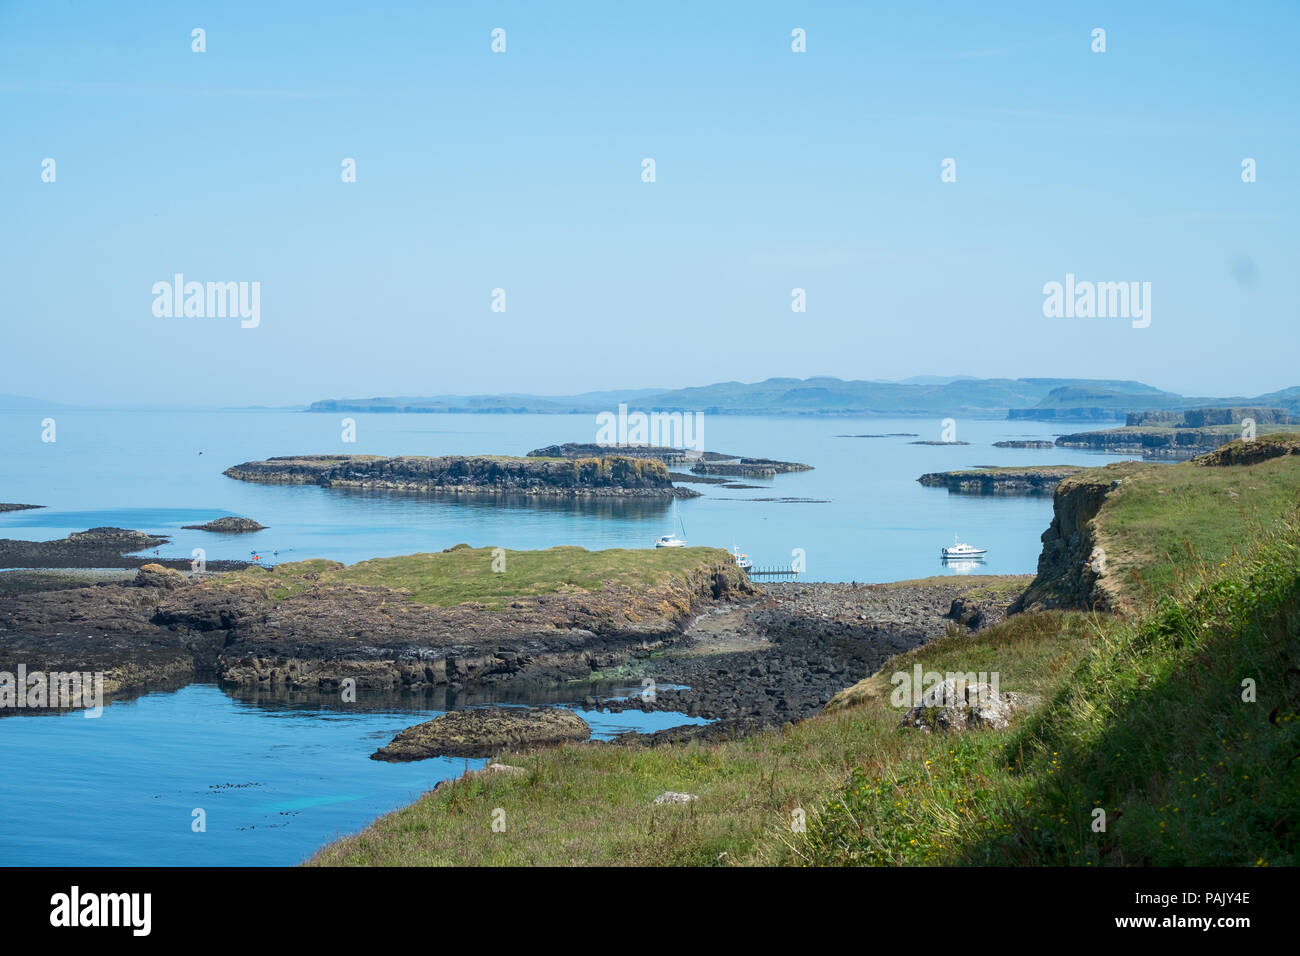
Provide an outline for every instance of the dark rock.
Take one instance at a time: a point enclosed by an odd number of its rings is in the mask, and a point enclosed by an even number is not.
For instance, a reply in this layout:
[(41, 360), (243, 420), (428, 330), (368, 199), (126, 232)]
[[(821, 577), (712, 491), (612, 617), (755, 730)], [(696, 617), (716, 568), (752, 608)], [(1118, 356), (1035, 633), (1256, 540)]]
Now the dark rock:
[(248, 533), (264, 530), (265, 526), (251, 519), (240, 517), (227, 516), (206, 523), (202, 525), (189, 525), (181, 527), (190, 530), (199, 530), (217, 533), (233, 534)]
[(142, 565), (133, 581), (135, 587), (151, 587), (169, 590), (185, 586), (188, 581), (181, 572), (153, 563)]
[(590, 736), (590, 727), (573, 711), (550, 707), (524, 708), (504, 707), (450, 712), (402, 731), (387, 745), (371, 755), (372, 759), (390, 761), (408, 761), (440, 756), (475, 758), (491, 756), (501, 751), (527, 749), (573, 741), (586, 741)]

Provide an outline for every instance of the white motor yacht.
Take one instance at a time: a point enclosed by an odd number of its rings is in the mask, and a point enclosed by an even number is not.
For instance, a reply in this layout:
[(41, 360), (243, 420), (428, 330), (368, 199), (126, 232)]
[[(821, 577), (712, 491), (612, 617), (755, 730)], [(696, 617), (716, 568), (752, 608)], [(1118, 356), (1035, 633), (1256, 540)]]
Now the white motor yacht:
[(944, 559), (969, 559), (982, 557), (987, 553), (987, 549), (979, 549), (968, 544), (957, 541), (955, 536), (954, 545), (941, 548), (941, 554)]

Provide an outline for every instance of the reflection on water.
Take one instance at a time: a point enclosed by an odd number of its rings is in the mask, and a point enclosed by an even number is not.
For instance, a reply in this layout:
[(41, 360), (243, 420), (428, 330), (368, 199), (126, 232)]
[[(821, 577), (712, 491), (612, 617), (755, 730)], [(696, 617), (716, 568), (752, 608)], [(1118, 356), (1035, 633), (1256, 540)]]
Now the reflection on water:
[(327, 495), (339, 495), (352, 500), (364, 499), (438, 505), (452, 504), (470, 513), (475, 511), (495, 513), (504, 508), (594, 517), (622, 519), (645, 519), (663, 515), (670, 510), (672, 499), (664, 498), (529, 495), (516, 493), (488, 494), (462, 494), (392, 491), (378, 489), (336, 488), (323, 489)]
[[(358, 703), (343, 705), (336, 697), (302, 693), (226, 692), (213, 685), (192, 684), (172, 692), (153, 692), (107, 705), (99, 719), (88, 720), (78, 713), (39, 717), (17, 716), (0, 721), (0, 750), (19, 772), (0, 774), (0, 860), (9, 865), (293, 865), (336, 837), (357, 831), (378, 816), (412, 802), (437, 783), (483, 765), (484, 761), (441, 757), (399, 764), (373, 760), (369, 756), (404, 728), (436, 716), (450, 695), (360, 695)], [(565, 703), (627, 687), (589, 684), (533, 693), (520, 688), (454, 696), (456, 707), (477, 703)], [(601, 740), (628, 729), (646, 732), (703, 720), (670, 713), (602, 713), (574, 707)], [(195, 810), (202, 810), (207, 828), (194, 831)]]
[(329, 692), (284, 687), (244, 686), (223, 688), (223, 692), (244, 705), (267, 710), (309, 710), (320, 711), (341, 710), (363, 712), (399, 711), (443, 711), (489, 705), (556, 705), (569, 706), (581, 704), (587, 696), (597, 699), (626, 697), (630, 692), (625, 681), (574, 681), (562, 685), (518, 683), (513, 682), (469, 688), (453, 688), (443, 685), (403, 690), (358, 689), (356, 702), (343, 703), (339, 691)]
[(984, 558), (966, 558), (964, 559), (946, 559), (942, 560), (942, 564), (945, 569), (957, 574), (969, 574), (984, 567)]

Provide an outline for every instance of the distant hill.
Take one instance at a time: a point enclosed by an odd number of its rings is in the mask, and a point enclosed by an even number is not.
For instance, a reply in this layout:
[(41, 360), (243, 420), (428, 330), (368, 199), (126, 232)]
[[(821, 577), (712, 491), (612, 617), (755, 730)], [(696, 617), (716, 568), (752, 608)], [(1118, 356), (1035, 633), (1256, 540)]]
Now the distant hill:
[(1261, 407), (1286, 409), (1292, 416), (1300, 415), (1300, 387), (1294, 387), (1255, 397), (1235, 396), (1218, 398), (1199, 396), (1186, 396), (1141, 386), (1137, 383), (1121, 383), (1127, 386), (1139, 386), (1116, 389), (1106, 382), (1086, 386), (1062, 386), (1054, 388), (1040, 401), (1029, 407), (1011, 409), (1007, 416), (1014, 419), (1078, 421), (1124, 419), (1126, 413), (1146, 411), (1184, 412), (1194, 408)]
[(774, 378), (755, 383), (728, 382), (671, 390), (644, 389), (585, 393), (571, 396), (493, 395), (332, 399), (315, 402), (307, 410), (318, 412), (592, 413), (616, 410), (619, 402), (641, 410), (763, 415), (868, 415), (1002, 418), (1014, 410), (1017, 417), (1071, 420), (1122, 419), (1126, 411), (1211, 406), (1218, 404), (1285, 404), (1278, 399), (1188, 399), (1137, 381), (1039, 378), (1009, 379), (919, 376), (903, 382), (844, 380), (832, 377)]

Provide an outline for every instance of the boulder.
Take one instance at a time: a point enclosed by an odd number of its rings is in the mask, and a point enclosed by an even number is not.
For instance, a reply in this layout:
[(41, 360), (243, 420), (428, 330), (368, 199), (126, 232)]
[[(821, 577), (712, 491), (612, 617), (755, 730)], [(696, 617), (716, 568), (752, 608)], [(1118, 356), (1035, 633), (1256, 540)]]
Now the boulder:
[(987, 683), (967, 683), (948, 678), (924, 693), (921, 704), (908, 710), (901, 723), (901, 727), (918, 729), (924, 732), (981, 729), (1005, 729), (1017, 712), (1037, 703), (1039, 699), (1033, 695), (1014, 693), (998, 693)]
[(654, 798), (653, 805), (676, 804), (687, 804), (698, 799), (697, 795), (681, 792), (666, 791)]
[(985, 623), (985, 613), (983, 608), (969, 598), (959, 597), (953, 600), (946, 617), (973, 631), (980, 629)]
[(155, 563), (149, 563), (140, 567), (133, 581), (134, 586), (161, 588), (169, 590), (184, 586), (187, 582), (186, 577), (180, 572)]

